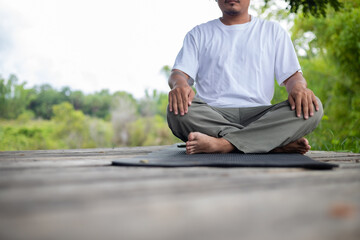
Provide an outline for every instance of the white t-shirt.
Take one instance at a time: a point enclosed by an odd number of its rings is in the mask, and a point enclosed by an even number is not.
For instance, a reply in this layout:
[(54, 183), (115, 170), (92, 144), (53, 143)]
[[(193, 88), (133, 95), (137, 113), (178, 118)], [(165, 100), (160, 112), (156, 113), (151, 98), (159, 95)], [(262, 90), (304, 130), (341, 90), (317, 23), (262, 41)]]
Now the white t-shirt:
[(210, 105), (217, 107), (249, 107), (265, 105), (269, 105), (274, 93), (274, 75), (279, 84), (301, 69), (292, 43), (288, 34), (279, 24), (272, 22), (252, 17), (250, 22), (244, 24), (232, 25), (225, 25), (218, 19), (213, 20), (195, 27), (187, 34), (184, 40), (183, 46), (176, 59), (173, 69), (178, 69), (184, 72), (194, 79), (197, 92), (197, 96)]

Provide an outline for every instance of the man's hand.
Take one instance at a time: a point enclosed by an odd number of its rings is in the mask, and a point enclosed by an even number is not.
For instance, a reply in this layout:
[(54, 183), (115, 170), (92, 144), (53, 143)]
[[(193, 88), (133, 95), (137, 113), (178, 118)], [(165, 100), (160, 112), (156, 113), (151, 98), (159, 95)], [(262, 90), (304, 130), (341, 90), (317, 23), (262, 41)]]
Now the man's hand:
[(176, 116), (179, 112), (181, 116), (182, 115), (186, 114), (188, 111), (188, 106), (190, 106), (195, 94), (193, 90), (188, 84), (180, 86), (175, 86), (169, 93), (169, 109), (172, 113), (173, 110)]
[(301, 73), (297, 72), (289, 78), (284, 82), (286, 86), (287, 90), (289, 94), (288, 99), (292, 110), (296, 110), (296, 116), (299, 117), (301, 116), (301, 112), (303, 112), (304, 118), (307, 119), (314, 115), (314, 105), (317, 112), (319, 107), (315, 94), (311, 90), (307, 88), (307, 84)]
[(169, 80), (169, 84), (172, 89), (169, 93), (169, 108), (170, 112), (174, 112), (176, 116), (179, 112), (181, 116), (182, 115), (186, 114), (188, 111), (188, 107), (190, 106), (195, 94), (192, 88), (188, 85), (187, 81), (189, 77), (184, 73), (178, 70), (174, 70), (170, 76)]

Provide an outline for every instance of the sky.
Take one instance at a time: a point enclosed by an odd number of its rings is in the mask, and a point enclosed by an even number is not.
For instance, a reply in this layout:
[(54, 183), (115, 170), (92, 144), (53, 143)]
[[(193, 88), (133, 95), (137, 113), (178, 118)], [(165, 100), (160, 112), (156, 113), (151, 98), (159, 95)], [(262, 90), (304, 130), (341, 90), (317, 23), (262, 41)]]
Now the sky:
[(11, 73), (16, 75), (20, 82), (27, 82), (27, 88), (47, 83), (58, 89), (67, 85), (73, 90), (80, 90), (86, 93), (93, 93), (107, 88), (112, 93), (116, 91), (126, 91), (132, 94), (137, 98), (141, 98), (147, 89), (151, 91), (155, 89), (165, 92), (169, 91), (166, 77), (161, 71), (162, 67), (166, 65), (172, 66), (181, 47), (185, 34), (197, 25), (219, 17), (221, 13), (215, 1), (211, 0), (138, 0), (134, 1), (118, 0), (0, 0), (0, 75), (7, 79)]

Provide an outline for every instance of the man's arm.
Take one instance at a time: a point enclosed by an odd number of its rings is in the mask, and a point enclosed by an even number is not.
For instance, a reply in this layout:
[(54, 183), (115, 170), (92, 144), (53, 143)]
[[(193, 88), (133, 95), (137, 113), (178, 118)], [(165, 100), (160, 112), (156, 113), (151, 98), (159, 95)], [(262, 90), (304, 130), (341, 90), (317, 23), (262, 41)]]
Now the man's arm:
[(188, 79), (190, 78), (187, 74), (177, 69), (174, 69), (171, 73), (168, 82), (171, 89), (169, 93), (169, 108), (170, 112), (174, 112), (176, 116), (179, 112), (181, 116), (182, 115), (186, 114), (188, 111), (188, 106), (190, 106), (195, 94), (193, 90), (189, 85), (188, 83)]
[(301, 116), (302, 111), (305, 119), (314, 115), (314, 104), (315, 106), (315, 110), (318, 111), (319, 107), (317, 100), (314, 93), (309, 89), (307, 87), (307, 83), (306, 81), (300, 72), (297, 72), (284, 81), (288, 94), (289, 94), (288, 99), (292, 110), (296, 110), (297, 117)]

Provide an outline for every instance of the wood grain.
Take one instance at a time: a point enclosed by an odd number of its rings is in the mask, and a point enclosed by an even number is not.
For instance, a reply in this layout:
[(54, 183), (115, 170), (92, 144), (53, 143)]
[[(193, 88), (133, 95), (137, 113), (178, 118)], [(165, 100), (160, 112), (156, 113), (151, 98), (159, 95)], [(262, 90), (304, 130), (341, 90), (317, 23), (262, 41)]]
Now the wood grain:
[(360, 154), (312, 151), (307, 155), (319, 161), (338, 163), (340, 167), (331, 171), (313, 171), (291, 168), (178, 168), (172, 169), (150, 168), (117, 167), (109, 165), (113, 159), (142, 155), (162, 149), (167, 146), (129, 148), (0, 152), (0, 239), (32, 239), (36, 240), (61, 239), (327, 239), (360, 239)]

